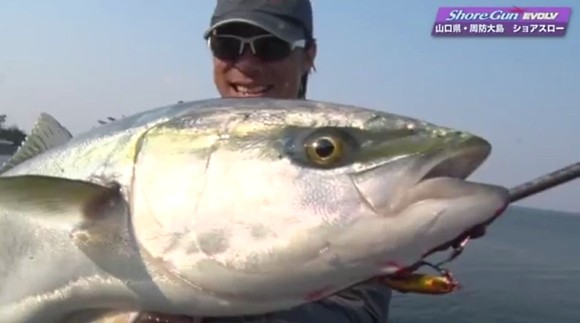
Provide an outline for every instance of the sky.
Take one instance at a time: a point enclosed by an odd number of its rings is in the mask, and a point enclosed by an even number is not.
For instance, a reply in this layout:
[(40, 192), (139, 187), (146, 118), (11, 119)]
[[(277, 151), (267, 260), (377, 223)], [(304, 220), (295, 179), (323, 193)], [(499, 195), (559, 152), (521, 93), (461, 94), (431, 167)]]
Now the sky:
[[(474, 1), (376, 0), (353, 1), (337, 0), (313, 0), (315, 33), (318, 43), (317, 70), (309, 82), (309, 98), (357, 105), (410, 116), (476, 133), (488, 139), (493, 146), (492, 154), (471, 179), (510, 187), (580, 160), (580, 19), (580, 1)], [(201, 35), (208, 25), (215, 2), (210, 0), (156, 0), (72, 0), (34, 1), (0, 1), (0, 113), (8, 114), (8, 122), (29, 130), (41, 112), (50, 113), (75, 134), (97, 125), (96, 120), (111, 116), (119, 116), (178, 102), (204, 99), (219, 96), (213, 85), (210, 54)], [(573, 12), (566, 38), (433, 38), (430, 33), (439, 6), (513, 6), (569, 6)], [(580, 180), (552, 189), (522, 201), (519, 205), (580, 213)]]

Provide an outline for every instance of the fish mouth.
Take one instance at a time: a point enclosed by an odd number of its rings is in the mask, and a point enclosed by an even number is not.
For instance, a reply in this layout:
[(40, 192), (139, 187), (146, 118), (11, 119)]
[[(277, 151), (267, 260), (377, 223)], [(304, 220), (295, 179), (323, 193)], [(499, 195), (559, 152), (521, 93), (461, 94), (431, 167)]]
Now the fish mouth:
[(490, 145), (485, 141), (477, 139), (473, 139), (462, 148), (451, 153), (440, 153), (431, 158), (431, 162), (427, 163), (416, 172), (417, 176), (411, 188), (405, 192), (404, 196), (394, 208), (397, 212), (408, 206), (426, 199), (452, 199), (467, 195), (472, 192), (462, 190), (461, 184), (466, 182), (466, 178), (472, 174), (485, 160), (488, 156), (490, 152)]
[[(430, 199), (450, 200), (476, 196), (482, 194), (482, 188), (487, 190), (494, 185), (474, 183), (466, 180), (487, 158), (491, 151), (491, 145), (483, 139), (476, 137), (472, 137), (459, 149), (452, 153), (446, 152), (433, 158), (432, 162), (422, 167), (415, 185), (406, 193), (401, 203), (402, 207), (411, 205), (418, 202)], [(422, 264), (423, 260), (434, 253), (458, 248), (468, 239), (479, 238), (485, 234), (485, 228), (499, 216), (509, 206), (509, 197), (506, 193), (502, 198), (500, 207), (485, 220), (468, 228), (452, 239), (432, 248), (423, 255), (421, 261), (405, 269), (406, 272), (413, 271)], [(495, 189), (500, 188), (495, 185)]]

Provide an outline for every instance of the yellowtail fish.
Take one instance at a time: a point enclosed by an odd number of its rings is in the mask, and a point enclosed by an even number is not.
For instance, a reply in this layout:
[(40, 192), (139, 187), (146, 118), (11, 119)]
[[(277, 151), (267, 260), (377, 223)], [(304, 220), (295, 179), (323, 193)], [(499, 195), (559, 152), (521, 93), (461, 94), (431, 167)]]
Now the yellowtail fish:
[(43, 115), (24, 145), (1, 170), (0, 179), (0, 323), (92, 322), (111, 312), (153, 312), (194, 318), (250, 315), (283, 310), (327, 297), (371, 278), (394, 274), (411, 267), (479, 225), (490, 221), (509, 202), (506, 188), (465, 180), (491, 153), (491, 144), (480, 136), (407, 117), (369, 109), (328, 102), (248, 98), (244, 99), (212, 99), (162, 107), (117, 120), (74, 137), (49, 115)]

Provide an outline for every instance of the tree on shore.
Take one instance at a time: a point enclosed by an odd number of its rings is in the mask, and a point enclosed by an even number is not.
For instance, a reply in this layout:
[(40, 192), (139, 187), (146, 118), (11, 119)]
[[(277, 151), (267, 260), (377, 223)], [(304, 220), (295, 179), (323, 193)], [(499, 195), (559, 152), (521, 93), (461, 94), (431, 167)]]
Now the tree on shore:
[(0, 140), (6, 140), (10, 142), (15, 146), (19, 146), (23, 142), (27, 135), (25, 132), (16, 126), (12, 125), (13, 126), (6, 126), (7, 116), (4, 114), (0, 114)]

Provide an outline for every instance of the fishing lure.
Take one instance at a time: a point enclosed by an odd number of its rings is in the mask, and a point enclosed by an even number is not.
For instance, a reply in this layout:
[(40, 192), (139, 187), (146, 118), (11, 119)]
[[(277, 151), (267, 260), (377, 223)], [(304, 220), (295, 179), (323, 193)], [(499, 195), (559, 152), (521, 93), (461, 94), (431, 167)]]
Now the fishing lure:
[(438, 275), (433, 275), (418, 273), (407, 273), (389, 277), (383, 277), (379, 278), (380, 282), (385, 284), (394, 290), (403, 293), (411, 293), (435, 295), (448, 294), (460, 288), (460, 284), (455, 280), (449, 271), (438, 268)]
[(458, 245), (452, 246), (452, 253), (447, 259), (437, 264), (432, 264), (425, 261), (421, 262), (420, 266), (426, 266), (434, 269), (438, 274), (432, 275), (413, 272), (404, 272), (393, 275), (380, 277), (379, 281), (385, 284), (394, 290), (404, 293), (411, 293), (437, 295), (446, 294), (453, 292), (461, 287), (458, 281), (454, 279), (450, 271), (441, 268), (442, 265), (451, 262), (463, 252), (464, 248), (470, 239), (470, 236), (465, 236)]

